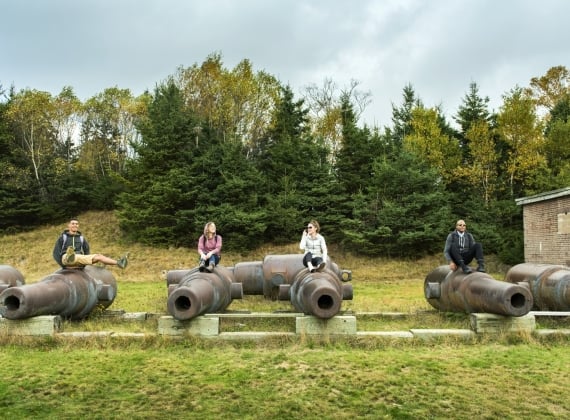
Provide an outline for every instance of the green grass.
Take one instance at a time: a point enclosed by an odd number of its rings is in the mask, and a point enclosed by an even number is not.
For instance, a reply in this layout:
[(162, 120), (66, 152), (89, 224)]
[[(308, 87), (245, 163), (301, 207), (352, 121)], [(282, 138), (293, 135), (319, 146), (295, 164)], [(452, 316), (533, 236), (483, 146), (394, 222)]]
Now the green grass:
[(570, 359), (567, 340), (547, 344), (520, 341), (512, 343), (461, 343), (450, 341), (422, 345), (378, 340), (300, 341), (286, 339), (235, 343), (190, 339), (182, 341), (151, 339), (142, 341), (102, 339), (7, 343), (1, 348), (0, 410), (3, 418), (87, 418), (98, 419), (121, 418), (178, 418), (237, 419), (440, 418), (468, 419), (473, 418), (566, 418), (570, 413), (570, 403), (565, 395), (570, 384), (566, 370)]
[[(569, 339), (564, 336), (541, 338), (526, 334), (481, 335), (467, 340), (450, 337), (428, 341), (372, 337), (276, 337), (255, 341), (189, 337), (179, 339), (157, 336), (157, 317), (142, 321), (123, 321), (96, 310), (89, 319), (64, 323), (64, 331), (145, 332), (146, 338), (105, 337), (77, 338), (64, 337), (35, 338), (0, 336), (0, 418), (29, 419), (119, 419), (191, 418), (218, 419), (327, 419), (379, 418), (424, 419), (567, 418), (570, 414), (570, 403), (566, 396), (570, 381), (567, 372), (570, 365)], [(416, 328), (469, 328), (468, 315), (441, 313), (431, 308), (422, 294), (425, 275), (443, 262), (440, 255), (415, 261), (362, 258), (339, 252), (331, 243), (331, 256), (341, 268), (353, 270), (354, 300), (343, 302), (342, 311), (356, 312), (358, 331), (389, 331)], [(166, 314), (167, 291), (162, 271), (190, 267), (196, 262), (194, 249), (154, 249), (113, 240), (118, 228), (112, 214), (92, 212), (81, 216), (81, 229), (90, 241), (94, 251), (117, 257), (129, 248), (133, 259), (126, 270), (111, 269), (118, 282), (118, 294), (110, 310)], [(0, 262), (21, 270), (30, 284), (58, 269), (50, 258), (54, 241), (64, 226), (47, 226), (29, 233), (0, 237)], [(221, 322), (222, 331), (295, 331), (292, 319), (224, 318)], [(245, 296), (243, 300), (234, 300), (227, 310), (264, 312), (293, 310), (289, 302), (269, 301), (260, 296)], [(224, 254), (224, 265), (261, 260), (267, 254), (298, 253), (295, 245), (275, 247), (271, 246), (251, 252)], [(568, 319), (537, 319), (540, 328), (568, 328)], [(502, 279), (506, 270), (490, 256), (488, 265), (494, 278)], [(404, 312), (406, 317), (380, 316), (379, 312)]]

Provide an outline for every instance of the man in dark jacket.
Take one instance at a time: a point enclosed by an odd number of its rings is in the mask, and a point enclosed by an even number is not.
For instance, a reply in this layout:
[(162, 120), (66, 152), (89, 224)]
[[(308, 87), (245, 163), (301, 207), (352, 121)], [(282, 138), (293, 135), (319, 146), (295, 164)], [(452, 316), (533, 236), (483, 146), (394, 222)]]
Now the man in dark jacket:
[(81, 268), (87, 265), (92, 265), (98, 262), (108, 265), (115, 265), (122, 269), (126, 268), (128, 261), (128, 254), (117, 260), (113, 259), (101, 254), (90, 254), (90, 249), (89, 244), (78, 229), (79, 227), (79, 222), (77, 218), (72, 218), (69, 222), (68, 227), (59, 237), (54, 245), (53, 254), (54, 260), (63, 268)]
[(466, 231), (466, 224), (464, 220), (458, 220), (456, 224), (456, 229), (451, 233), (447, 237), (444, 249), (444, 255), (449, 265), (451, 270), (455, 271), (459, 266), (467, 274), (473, 272), (468, 265), (475, 257), (478, 263), (477, 272), (485, 272), (483, 252), (481, 243), (477, 243), (472, 235)]

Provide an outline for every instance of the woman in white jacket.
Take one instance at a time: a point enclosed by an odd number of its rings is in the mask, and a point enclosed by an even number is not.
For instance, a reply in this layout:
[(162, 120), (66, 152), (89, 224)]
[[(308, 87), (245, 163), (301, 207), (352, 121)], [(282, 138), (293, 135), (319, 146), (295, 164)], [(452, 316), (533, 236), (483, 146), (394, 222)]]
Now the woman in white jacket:
[(327, 245), (324, 237), (320, 233), (320, 225), (316, 220), (312, 220), (303, 232), (302, 238), (300, 244), (300, 249), (304, 250), (303, 265), (308, 268), (310, 272), (321, 271), (325, 268), (328, 257)]

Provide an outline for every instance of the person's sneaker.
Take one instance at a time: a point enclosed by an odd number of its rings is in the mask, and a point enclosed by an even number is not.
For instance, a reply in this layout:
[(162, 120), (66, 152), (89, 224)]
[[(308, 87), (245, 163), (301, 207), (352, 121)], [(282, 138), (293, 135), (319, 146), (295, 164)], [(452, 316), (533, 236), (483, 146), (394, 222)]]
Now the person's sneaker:
[(462, 268), (463, 273), (468, 274), (472, 273), (472, 271), (470, 267), (466, 265), (465, 264)]
[(486, 271), (484, 267), (484, 265), (480, 264), (477, 269), (477, 272), (485, 273)]
[(199, 270), (200, 272), (204, 272), (206, 268), (205, 263), (205, 261), (204, 260), (200, 260), (199, 266)]
[(213, 272), (215, 267), (215, 265), (214, 264), (210, 264), (208, 268), (209, 273), (210, 272)]
[(308, 262), (307, 267), (309, 271), (309, 272), (313, 273), (311, 272), (315, 272), (315, 269), (313, 265), (311, 264), (313, 263), (309, 263)]
[(326, 263), (324, 262), (322, 262), (317, 266), (316, 271), (320, 272), (323, 271), (326, 266)]
[(117, 266), (122, 269), (124, 269), (127, 267), (128, 263), (128, 257), (129, 253), (128, 253), (118, 260), (117, 261)]
[(74, 263), (75, 259), (75, 252), (73, 247), (69, 246), (66, 251), (66, 262), (69, 263)]

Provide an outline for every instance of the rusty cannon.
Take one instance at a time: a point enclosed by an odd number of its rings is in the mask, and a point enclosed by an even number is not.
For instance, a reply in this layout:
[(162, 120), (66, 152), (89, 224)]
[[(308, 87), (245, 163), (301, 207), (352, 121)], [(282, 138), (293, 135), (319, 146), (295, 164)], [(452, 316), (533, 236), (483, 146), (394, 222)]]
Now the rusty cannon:
[(526, 315), (531, 309), (533, 305), (533, 297), (528, 287), (520, 284), (513, 284), (496, 280), (486, 273), (476, 272), (465, 274), (460, 270), (453, 271), (447, 266), (439, 266), (427, 275), (424, 282), (424, 291), (425, 297), (430, 305), (441, 311), (454, 312), (476, 313), (478, 312), (518, 317)]
[[(188, 319), (206, 312), (219, 311), (229, 305), (228, 297), (237, 296), (241, 297), (237, 285), (240, 285), (241, 294), (252, 295), (261, 295), (272, 300), (289, 300), (298, 311), (322, 318), (330, 318), (340, 311), (341, 301), (352, 299), (352, 284), (343, 284), (351, 280), (351, 272), (347, 270), (340, 270), (334, 262), (330, 261), (322, 272), (311, 273), (302, 265), (302, 258), (298, 253), (289, 255), (268, 255), (261, 261), (237, 263), (234, 267), (226, 268), (217, 265), (213, 273), (200, 273), (197, 269), (187, 270), (174, 270), (166, 272), (166, 281), (169, 288), (168, 309), (169, 313), (178, 319)], [(191, 286), (195, 291), (194, 301), (199, 303), (208, 287), (204, 286), (204, 281), (209, 281), (211, 286), (218, 289), (209, 299), (221, 299), (221, 302), (211, 302), (199, 311), (190, 309), (192, 302), (188, 291), (178, 290), (183, 282), (187, 288), (198, 279), (202, 280), (203, 287)], [(215, 280), (213, 275), (228, 278), (223, 280)], [(189, 318), (179, 318), (183, 316), (189, 316)], [(182, 297), (180, 301), (175, 301)]]
[(12, 266), (7, 265), (0, 265), (0, 292), (1, 292), (10, 287), (25, 285), (24, 275)]
[(187, 320), (206, 313), (218, 312), (225, 309), (235, 299), (241, 299), (243, 295), (242, 285), (233, 281), (233, 275), (230, 270), (222, 266), (217, 266), (212, 273), (201, 272), (197, 269), (187, 270), (177, 270), (167, 273), (168, 295), (167, 304), (168, 312), (177, 320)]
[(23, 319), (41, 315), (57, 315), (74, 320), (86, 318), (97, 306), (105, 308), (111, 305), (116, 296), (117, 288), (116, 280), (109, 270), (95, 266), (87, 266), (83, 269), (61, 269), (37, 282), (21, 286), (8, 288), (0, 294), (0, 313), (7, 319)]
[(514, 266), (508, 271), (505, 277), (505, 281), (518, 284), (523, 283), (528, 284), (534, 300), (534, 309), (545, 311), (570, 311), (570, 267), (558, 265), (527, 263), (523, 263)]
[(267, 298), (274, 300), (290, 300), (295, 309), (308, 315), (312, 315), (324, 319), (331, 318), (339, 312), (343, 300), (351, 300), (353, 296), (352, 284), (346, 283), (352, 279), (352, 273), (347, 270), (340, 270), (337, 264), (329, 260), (325, 269), (320, 272), (310, 272), (302, 263), (302, 257), (297, 254), (289, 254), (285, 255), (267, 255), (262, 262), (236, 264), (234, 268), (235, 281), (242, 283), (246, 294), (262, 294)]
[(311, 272), (305, 270), (298, 273), (295, 277), (292, 284), (284, 284), (279, 287), (279, 300), (290, 300), (295, 309), (305, 314), (312, 315), (322, 319), (330, 319), (340, 311), (342, 300), (353, 300), (353, 291), (352, 284), (341, 283), (341, 278), (336, 276), (334, 270), (327, 270), (320, 272)]

